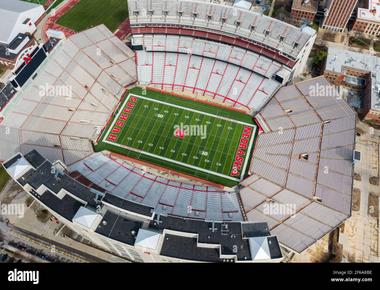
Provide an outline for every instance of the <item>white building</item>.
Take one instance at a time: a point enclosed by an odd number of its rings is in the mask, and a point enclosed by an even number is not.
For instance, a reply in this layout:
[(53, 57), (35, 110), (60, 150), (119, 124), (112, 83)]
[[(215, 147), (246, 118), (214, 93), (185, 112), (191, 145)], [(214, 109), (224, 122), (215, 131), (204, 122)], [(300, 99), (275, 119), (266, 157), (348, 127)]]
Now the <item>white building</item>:
[(36, 30), (36, 24), (45, 11), (42, 5), (16, 0), (0, 0), (0, 7), (0, 59), (7, 63), (12, 63), (18, 54), (27, 44), (30, 40), (28, 34), (33, 34)]
[(0, 35), (0, 43), (6, 44), (10, 44), (13, 39), (20, 33), (28, 33), (32, 34), (37, 29), (35, 24), (38, 20), (45, 12), (43, 6), (41, 5), (31, 3), (17, 0), (0, 0), (0, 28), (1, 26)]

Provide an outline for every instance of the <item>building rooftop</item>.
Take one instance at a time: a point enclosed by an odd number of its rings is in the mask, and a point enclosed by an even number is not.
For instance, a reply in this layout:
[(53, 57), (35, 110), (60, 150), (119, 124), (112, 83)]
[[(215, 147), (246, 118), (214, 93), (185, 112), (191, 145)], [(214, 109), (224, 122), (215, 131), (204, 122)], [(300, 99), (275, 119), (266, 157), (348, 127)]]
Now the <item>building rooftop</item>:
[(293, 0), (292, 7), (292, 9), (300, 10), (308, 12), (317, 12), (318, 8), (318, 1), (316, 0)]
[(169, 234), (166, 234), (163, 243), (161, 251), (161, 255), (177, 258), (188, 260), (202, 261), (213, 262), (220, 262), (219, 248), (215, 247), (209, 248), (198, 247), (197, 238), (195, 237), (189, 237), (177, 236)]
[(370, 21), (380, 22), (380, 0), (365, 0), (368, 1), (368, 8), (358, 8), (358, 12), (357, 17), (359, 20), (363, 20)]
[(62, 216), (67, 220), (71, 221), (74, 218), (78, 211), (83, 205), (83, 204), (76, 199), (68, 195), (66, 195), (61, 199), (54, 194), (49, 191), (45, 191), (42, 195), (34, 195), (37, 199), (47, 207), (52, 210), (56, 213)]
[(36, 7), (41, 6), (41, 5), (25, 1), (17, 0), (2, 0), (0, 3), (0, 9), (1, 13), (4, 11), (15, 13), (19, 13), (27, 11)]
[[(65, 173), (53, 174), (52, 165), (49, 161), (42, 162), (42, 156), (37, 151), (33, 151), (24, 156), (19, 153), (4, 163), (4, 167), (13, 178), (18, 177), (17, 182), (25, 189), (54, 213), (79, 226), (120, 243), (115, 244), (119, 251), (123, 253), (123, 244), (152, 250), (161, 255), (181, 259), (210, 262), (233, 261), (264, 261), (281, 259), (282, 255), (278, 241), (275, 237), (270, 235), (267, 223), (225, 222), (215, 222), (157, 214), (153, 212), (150, 217), (151, 208), (146, 207), (147, 212), (141, 211), (143, 205), (126, 207), (124, 203), (117, 199), (112, 198), (108, 195), (95, 204), (89, 202), (97, 199), (90, 190), (84, 191), (85, 187), (73, 179), (67, 177)], [(12, 168), (20, 165), (20, 160), (24, 168), (22, 172), (16, 174)], [(31, 163), (39, 166), (34, 169)]]
[[(254, 259), (250, 251), (251, 243), (253, 243), (255, 238), (260, 237), (267, 238), (270, 234), (266, 223), (253, 223), (231, 222), (210, 222), (198, 220), (180, 218), (172, 216), (161, 216), (157, 215), (150, 225), (151, 228), (159, 230), (167, 229), (167, 230), (190, 233), (197, 234), (198, 243), (220, 245), (220, 256), (236, 255), (237, 259), (242, 261)], [(280, 251), (274, 247), (271, 252), (271, 259), (279, 258)], [(186, 242), (191, 244), (194, 241), (188, 240)], [(213, 251), (207, 253), (213, 255)], [(173, 251), (181, 250), (179, 248)]]
[(373, 55), (350, 51), (336, 46), (330, 46), (328, 51), (328, 55), (326, 63), (326, 71), (344, 74), (345, 68), (351, 68), (359, 70), (369, 72), (371, 79), (371, 105), (370, 103), (372, 109), (380, 110), (380, 57)]
[(13, 40), (11, 38), (13, 30), (16, 28), (16, 24), (21, 14), (27, 11), (34, 9), (38, 7), (42, 7), (41, 5), (32, 3), (26, 1), (14, 0), (0, 0), (0, 16), (1, 14), (0, 23), (0, 28), (1, 26), (0, 35), (0, 43), (4, 43), (7, 44)]
[(131, 245), (135, 244), (137, 234), (139, 230), (142, 226), (142, 222), (132, 221), (122, 216), (117, 214), (110, 211), (107, 211), (103, 217), (102, 221), (101, 221), (96, 230), (96, 233), (103, 235), (117, 241)]
[(68, 175), (50, 162), (45, 159), (43, 162), (38, 153), (33, 151), (25, 156), (25, 160), (31, 160), (30, 164), (39, 165), (33, 169), (31, 169), (24, 175), (17, 180), (23, 186), (28, 183), (36, 192), (41, 186), (48, 188), (52, 192), (58, 195), (62, 192), (68, 192), (75, 196), (79, 199), (93, 207), (97, 205), (98, 194), (94, 192), (77, 181), (73, 179)]

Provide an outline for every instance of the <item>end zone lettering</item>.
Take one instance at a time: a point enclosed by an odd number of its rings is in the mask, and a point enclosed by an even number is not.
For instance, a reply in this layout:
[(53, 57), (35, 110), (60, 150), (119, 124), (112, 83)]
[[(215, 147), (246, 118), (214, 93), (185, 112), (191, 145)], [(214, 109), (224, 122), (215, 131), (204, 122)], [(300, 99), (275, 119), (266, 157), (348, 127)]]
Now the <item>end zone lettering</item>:
[(238, 150), (236, 151), (234, 161), (231, 172), (231, 176), (239, 176), (241, 173), (242, 166), (244, 163), (246, 152), (248, 145), (252, 132), (252, 127), (246, 126), (245, 126), (238, 146)]
[(109, 135), (107, 139), (108, 141), (115, 142), (117, 139), (119, 134), (124, 126), (125, 122), (128, 118), (134, 107), (136, 102), (137, 102), (137, 98), (135, 97), (130, 97), (126, 105), (126, 107), (120, 115), (114, 126), (111, 131), (113, 133)]

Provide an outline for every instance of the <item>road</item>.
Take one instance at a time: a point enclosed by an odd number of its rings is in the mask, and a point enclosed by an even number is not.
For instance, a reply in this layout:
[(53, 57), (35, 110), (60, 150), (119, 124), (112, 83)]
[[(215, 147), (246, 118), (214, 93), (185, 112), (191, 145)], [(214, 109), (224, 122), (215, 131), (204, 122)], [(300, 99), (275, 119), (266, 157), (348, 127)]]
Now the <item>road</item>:
[(268, 15), (270, 18), (272, 16), (274, 9), (276, 1), (277, 0), (273, 0), (271, 4), (270, 9)]
[[(0, 229), (4, 237), (4, 241), (8, 242), (11, 241), (16, 242), (20, 242), (24, 244), (29, 245), (33, 248), (44, 251), (48, 255), (54, 255), (61, 258), (74, 262), (106, 262), (106, 261), (93, 256), (62, 244), (40, 236), (36, 234), (31, 232), (14, 226), (5, 222), (0, 222)], [(52, 250), (54, 247), (54, 253)]]

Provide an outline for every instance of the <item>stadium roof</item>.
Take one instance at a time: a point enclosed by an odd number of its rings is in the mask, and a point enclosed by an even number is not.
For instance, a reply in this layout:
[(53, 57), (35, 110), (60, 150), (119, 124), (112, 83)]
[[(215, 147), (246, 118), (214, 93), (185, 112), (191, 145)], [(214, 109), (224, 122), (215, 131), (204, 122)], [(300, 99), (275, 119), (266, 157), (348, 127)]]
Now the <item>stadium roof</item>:
[(346, 69), (350, 68), (370, 73), (371, 80), (370, 103), (372, 109), (380, 110), (380, 57), (374, 55), (351, 51), (341, 48), (337, 46), (330, 46), (328, 50), (328, 55), (325, 68), (326, 72), (333, 72), (339, 74), (345, 74)]
[[(172, 27), (176, 25), (183, 27), (190, 27), (210, 32), (215, 31), (222, 34), (232, 35), (247, 39), (263, 46), (271, 48), (273, 55), (275, 50), (276, 51), (294, 60), (298, 59), (302, 50), (315, 33), (305, 32), (300, 28), (261, 14), (230, 6), (211, 3), (205, 1), (163, 0), (129, 0), (129, 13), (132, 28), (142, 26), (152, 26), (156, 25), (163, 26), (167, 25)], [(181, 13), (181, 17), (177, 16)]]
[(95, 135), (99, 128), (103, 128), (115, 106), (129, 84), (136, 82), (136, 67), (134, 59), (134, 53), (120, 40), (109, 31), (104, 25), (101, 25), (74, 35), (59, 43), (33, 74), (33, 78), (29, 79), (22, 88), (5, 107), (0, 114), (4, 119), (0, 124), (0, 128), (4, 131), (8, 128), (9, 134), (2, 134), (0, 138), (0, 160), (5, 160), (17, 152), (27, 153), (33, 149), (37, 149), (51, 161), (60, 160), (70, 164), (85, 157), (93, 152), (89, 139)]
[(265, 132), (259, 136), (256, 143), (250, 170), (251, 176), (242, 182), (243, 187), (240, 193), (248, 221), (267, 222), (272, 233), (276, 234), (280, 242), (285, 246), (297, 252), (301, 252), (337, 226), (351, 215), (351, 203), (353, 175), (353, 152), (355, 140), (355, 114), (344, 100), (333, 93), (337, 90), (327, 89), (334, 86), (330, 85), (324, 77), (320, 77), (282, 88), (257, 116)]

